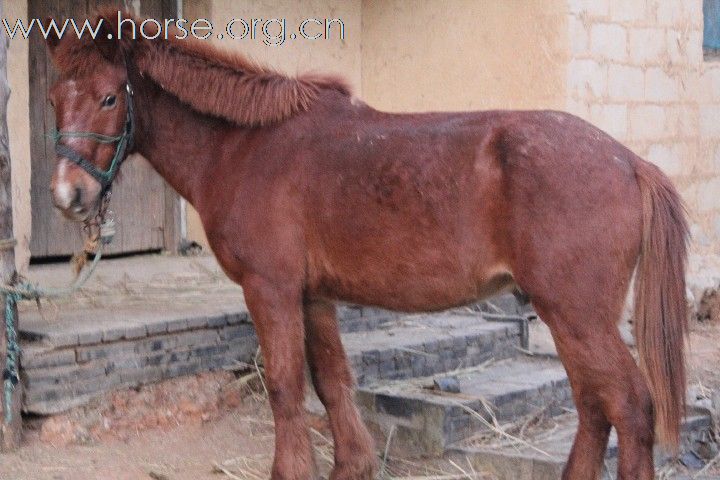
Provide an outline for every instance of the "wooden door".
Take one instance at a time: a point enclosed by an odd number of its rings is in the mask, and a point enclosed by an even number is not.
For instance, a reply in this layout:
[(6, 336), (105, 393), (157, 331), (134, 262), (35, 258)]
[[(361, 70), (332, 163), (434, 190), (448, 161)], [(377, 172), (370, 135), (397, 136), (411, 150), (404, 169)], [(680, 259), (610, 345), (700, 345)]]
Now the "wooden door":
[[(49, 186), (55, 163), (54, 143), (47, 134), (55, 128), (54, 112), (47, 101), (48, 88), (54, 83), (57, 76), (46, 50), (43, 36), (35, 32), (31, 36), (29, 50), (31, 145), (31, 192), (32, 222), (31, 253), (34, 258), (72, 255), (82, 247), (83, 238), (78, 224), (65, 220), (53, 206)], [(134, 155), (127, 159), (113, 187), (113, 194), (110, 208), (115, 214), (117, 232), (113, 242), (106, 251), (114, 254), (177, 248), (178, 198), (143, 157)], [(85, 19), (101, 4), (116, 4), (123, 7), (126, 2), (95, 0), (28, 0), (28, 17), (41, 19), (52, 17), (61, 21), (66, 18)], [(141, 14), (155, 18), (172, 17), (173, 0), (141, 0)]]

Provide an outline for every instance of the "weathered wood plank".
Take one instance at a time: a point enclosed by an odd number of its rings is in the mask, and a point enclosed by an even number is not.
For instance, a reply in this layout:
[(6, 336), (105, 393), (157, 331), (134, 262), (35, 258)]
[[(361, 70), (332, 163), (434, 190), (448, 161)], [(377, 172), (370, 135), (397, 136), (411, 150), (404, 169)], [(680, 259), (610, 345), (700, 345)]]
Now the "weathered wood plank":
[[(42, 191), (41, 183), (44, 178), (42, 174), (43, 168), (42, 163), (47, 156), (46, 150), (47, 140), (45, 136), (46, 128), (45, 122), (46, 116), (44, 95), (47, 90), (47, 65), (42, 36), (35, 31), (30, 37), (29, 42), (29, 91), (31, 108), (30, 109), (30, 142), (32, 164), (31, 173), (31, 189), (33, 193)], [(42, 195), (34, 194), (31, 198), (31, 212), (32, 232), (30, 244), (31, 251), (34, 255), (47, 256), (47, 222), (43, 215), (47, 214), (47, 209), (41, 209), (39, 204), (42, 200)], [(28, 7), (28, 18), (42, 18), (43, 8), (40, 1), (30, 1)]]
[[(181, 220), (180, 197), (168, 184), (164, 182), (164, 203), (163, 208), (164, 212), (163, 227), (159, 240), (163, 243), (164, 249), (171, 253), (178, 253), (181, 239), (181, 233), (180, 228)], [(150, 17), (158, 19), (173, 18), (178, 18), (177, 5), (176, 0), (144, 0), (141, 5), (141, 14)]]
[[(0, 40), (0, 239), (13, 239), (11, 168), (7, 119), (7, 108), (10, 91), (7, 78), (7, 51), (9, 39), (3, 36)], [(18, 383), (15, 388), (11, 400), (11, 412), (12, 418), (9, 423), (3, 422), (0, 428), (0, 450), (5, 451), (15, 450), (19, 447), (22, 433), (22, 419), (21, 415), (22, 397), (22, 385)], [(14, 248), (0, 250), (0, 283), (10, 284), (16, 277), (15, 267)], [(0, 359), (3, 369), (8, 348), (8, 340), (3, 323), (0, 345)], [(0, 17), (2, 17), (4, 4), (0, 0)], [(6, 415), (4, 401), (1, 401), (4, 419)], [(14, 314), (17, 321), (17, 309)], [(4, 307), (2, 316), (4, 321)]]

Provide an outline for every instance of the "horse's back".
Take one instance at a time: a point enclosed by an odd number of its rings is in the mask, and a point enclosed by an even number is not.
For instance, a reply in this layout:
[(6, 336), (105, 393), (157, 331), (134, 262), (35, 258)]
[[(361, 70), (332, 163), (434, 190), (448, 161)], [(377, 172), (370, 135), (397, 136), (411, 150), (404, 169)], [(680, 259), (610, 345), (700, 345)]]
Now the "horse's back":
[(554, 112), (491, 112), (406, 115), (375, 114), (336, 121), (313, 147), (319, 153), (304, 156), (305, 223), (310, 290), (324, 295), (407, 310), (440, 308), (465, 303), (490, 294), (510, 284), (516, 257), (535, 245), (530, 237), (546, 234), (550, 226), (564, 216), (573, 224), (586, 213), (596, 215), (599, 194), (615, 182), (630, 187), (632, 168), (627, 151), (597, 129), (571, 115)]

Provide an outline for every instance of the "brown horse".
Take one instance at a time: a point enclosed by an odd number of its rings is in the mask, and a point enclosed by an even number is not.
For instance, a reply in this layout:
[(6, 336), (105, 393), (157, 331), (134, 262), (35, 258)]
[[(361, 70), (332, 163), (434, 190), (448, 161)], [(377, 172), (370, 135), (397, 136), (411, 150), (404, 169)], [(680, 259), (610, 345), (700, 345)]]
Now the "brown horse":
[[(337, 78), (318, 76), (288, 77), (199, 41), (106, 39), (115, 29), (116, 12), (105, 12), (105, 26), (96, 39), (48, 38), (48, 46), (61, 77), (51, 90), (59, 130), (57, 167), (52, 183), (55, 202), (68, 216), (80, 220), (96, 212), (101, 194), (114, 175), (113, 157), (123, 159), (127, 151), (141, 153), (168, 182), (198, 210), (216, 257), (230, 278), (242, 285), (262, 347), (276, 434), (273, 480), (305, 480), (316, 476), (303, 406), (303, 372), (306, 355), (316, 390), (327, 409), (336, 448), (332, 480), (371, 479), (377, 467), (373, 443), (354, 406), (352, 375), (340, 340), (333, 302), (340, 300), (406, 311), (439, 310), (472, 302), (514, 284), (525, 292), (550, 329), (570, 379), (580, 422), (564, 478), (584, 480), (598, 478), (611, 426), (619, 435), (619, 479), (653, 479), (652, 451), (655, 438), (668, 447), (676, 449), (684, 406), (685, 271), (687, 226), (680, 198), (666, 176), (601, 131), (572, 115), (552, 111), (401, 114), (382, 113), (352, 97), (347, 86)], [(636, 335), (640, 361), (639, 368), (621, 339), (616, 325), (635, 269)], [(72, 135), (80, 130), (104, 136)]]

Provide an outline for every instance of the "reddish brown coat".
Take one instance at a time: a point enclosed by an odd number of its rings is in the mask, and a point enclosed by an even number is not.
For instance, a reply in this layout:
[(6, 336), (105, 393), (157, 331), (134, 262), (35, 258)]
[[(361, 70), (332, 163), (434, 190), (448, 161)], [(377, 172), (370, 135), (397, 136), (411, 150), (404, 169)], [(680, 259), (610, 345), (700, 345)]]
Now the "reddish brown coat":
[[(382, 113), (351, 97), (345, 84), (331, 77), (289, 78), (199, 42), (78, 40), (71, 37), (48, 42), (63, 76), (53, 91), (60, 128), (115, 133), (123, 123), (123, 84), (129, 79), (135, 90), (137, 130), (135, 148), (198, 210), (214, 253), (229, 276), (242, 285), (262, 345), (277, 437), (273, 479), (301, 480), (315, 475), (303, 412), (303, 367), (306, 351), (316, 389), (327, 407), (336, 447), (333, 480), (371, 479), (376, 465), (372, 442), (352, 403), (352, 378), (341, 344), (332, 303), (341, 300), (407, 311), (438, 310), (474, 301), (515, 284), (525, 291), (551, 330), (570, 378), (581, 424), (564, 478), (598, 478), (611, 425), (617, 429), (620, 443), (619, 478), (651, 480), (654, 413), (660, 441), (674, 447), (683, 410), (684, 276), (687, 228), (680, 199), (665, 175), (598, 129), (571, 114), (550, 111), (401, 114)], [(620, 339), (616, 326), (638, 258), (637, 333), (642, 372)], [(64, 181), (79, 189), (83, 211), (92, 212), (98, 194), (87, 174), (60, 157)], [(85, 139), (74, 139), (72, 146), (99, 165), (106, 165), (111, 153)], [(99, 110), (99, 98), (112, 91), (121, 98), (116, 111)]]

